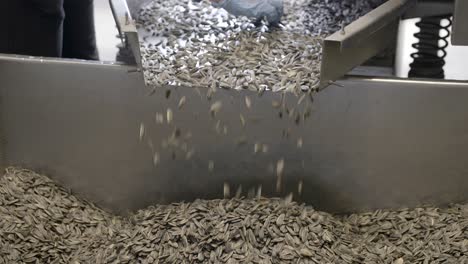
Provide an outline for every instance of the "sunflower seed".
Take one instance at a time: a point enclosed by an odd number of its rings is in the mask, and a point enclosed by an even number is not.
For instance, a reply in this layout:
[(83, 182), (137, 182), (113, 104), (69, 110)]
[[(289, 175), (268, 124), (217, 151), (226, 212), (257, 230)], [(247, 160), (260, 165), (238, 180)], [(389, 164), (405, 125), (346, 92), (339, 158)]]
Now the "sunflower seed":
[(241, 197), (242, 193), (242, 185), (239, 185), (236, 191), (235, 198), (239, 199)]
[(217, 101), (211, 105), (210, 110), (211, 113), (213, 117), (221, 110), (222, 106), (222, 102), (221, 101)]
[(307, 93), (303, 93), (303, 94), (299, 99), (297, 103), (298, 106), (301, 104), (306, 97), (307, 95)]
[(159, 163), (160, 158), (159, 157), (159, 153), (155, 152), (153, 155), (153, 162), (154, 166), (157, 166)]
[(255, 154), (259, 152), (261, 147), (261, 144), (259, 143), (255, 143), (254, 146), (254, 152)]
[(273, 101), (272, 104), (273, 107), (275, 108), (279, 108), (281, 105), (281, 103), (277, 101)]
[(276, 185), (276, 190), (277, 192), (281, 191), (282, 179), (284, 167), (284, 159), (279, 159), (281, 160), (277, 161), (276, 168), (276, 174), (277, 178)]
[(186, 160), (190, 160), (193, 156), (195, 151), (193, 149), (189, 150), (186, 154)]
[(261, 198), (262, 194), (262, 185), (259, 185), (257, 189), (256, 198), (259, 199)]
[(184, 95), (180, 100), (178, 104), (178, 108), (180, 109), (185, 105), (186, 101), (186, 97)]
[(301, 250), (300, 248), (300, 253), (302, 256), (309, 257), (313, 257), (314, 255), (310, 250), (306, 248), (302, 248)]
[(212, 97), (216, 90), (213, 88), (209, 88), (211, 89), (208, 89), (207, 93), (207, 97), (206, 95), (208, 101), (209, 101), (213, 98)]
[(142, 141), (144, 137), (145, 133), (145, 125), (142, 123), (140, 123), (139, 136), (139, 140)]
[(302, 148), (303, 144), (303, 142), (302, 138), (299, 138), (297, 141), (297, 146), (298, 148)]
[(230, 197), (230, 188), (229, 184), (225, 182), (224, 184), (223, 193), (225, 199)]
[(163, 124), (164, 122), (164, 115), (160, 113), (156, 113), (155, 118), (157, 124)]
[(211, 173), (214, 169), (214, 161), (210, 160), (208, 163), (208, 168)]
[(243, 115), (241, 113), (240, 115), (240, 119), (242, 127), (245, 127), (246, 125), (246, 121)]
[(250, 99), (247, 95), (245, 98), (245, 103), (248, 109), (250, 109), (252, 104)]
[(169, 124), (173, 121), (173, 113), (171, 109), (169, 107), (166, 112), (166, 117), (168, 125)]

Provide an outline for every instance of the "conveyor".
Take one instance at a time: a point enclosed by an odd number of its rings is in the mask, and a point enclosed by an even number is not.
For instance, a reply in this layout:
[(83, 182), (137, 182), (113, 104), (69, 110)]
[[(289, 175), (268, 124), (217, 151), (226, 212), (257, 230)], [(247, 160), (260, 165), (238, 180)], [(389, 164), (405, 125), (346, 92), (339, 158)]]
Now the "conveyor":
[[(443, 5), (438, 10), (444, 14), (454, 14), (453, 44), (468, 44), (466, 13), (466, 1), (433, 1), (391, 0), (345, 28), (345, 34), (338, 32), (325, 39), (320, 92), (315, 95), (309, 118), (298, 125), (291, 119), (279, 117), (271, 102), (285, 100), (285, 105), (303, 112), (309, 107), (303, 102), (298, 107), (299, 96), (265, 91), (262, 96), (250, 91), (218, 90), (209, 101), (205, 96), (207, 88), (159, 87), (149, 96), (150, 87), (145, 86), (142, 73), (137, 31), (133, 18), (144, 1), (111, 0), (114, 16), (123, 42), (132, 55), (135, 63), (97, 62), (0, 54), (1, 101), (0, 134), (2, 139), (0, 155), (3, 166), (20, 166), (48, 174), (66, 187), (106, 208), (121, 212), (138, 209), (156, 203), (167, 203), (184, 200), (222, 198), (225, 183), (229, 184), (232, 195), (241, 185), (244, 196), (262, 186), (262, 196), (285, 196), (292, 192), (295, 198), (319, 209), (332, 212), (346, 212), (380, 208), (410, 207), (428, 204), (440, 206), (468, 200), (468, 82), (461, 81), (422, 79), (400, 79), (392, 76), (391, 65), (375, 67), (369, 59), (394, 47), (399, 20), (403, 17), (421, 16), (420, 12), (429, 5)], [(161, 153), (158, 165), (154, 166), (147, 142), (160, 142), (171, 136), (175, 127), (191, 134), (190, 145), (196, 150), (189, 161), (176, 153)], [(210, 111), (211, 104), (219, 99), (224, 103), (218, 117), (229, 127), (228, 137), (216, 133)], [(174, 111), (173, 126), (157, 126), (154, 121), (155, 112), (165, 113), (168, 108)], [(284, 160), (283, 188), (277, 193), (275, 168), (277, 160)], [(269, 145), (267, 154), (256, 155), (251, 146), (256, 141)], [(140, 122), (147, 124), (144, 142), (139, 139)], [(245, 130), (239, 123), (239, 113), (250, 119)], [(253, 111), (245, 107), (244, 96), (249, 96), (254, 106)], [(189, 99), (180, 111), (177, 106), (182, 96)], [(251, 142), (246, 146), (238, 144), (238, 139), (244, 136)], [(297, 148), (297, 138), (303, 138), (303, 148)], [(211, 171), (208, 167), (209, 160), (215, 165)], [(296, 190), (300, 181), (304, 191)]]

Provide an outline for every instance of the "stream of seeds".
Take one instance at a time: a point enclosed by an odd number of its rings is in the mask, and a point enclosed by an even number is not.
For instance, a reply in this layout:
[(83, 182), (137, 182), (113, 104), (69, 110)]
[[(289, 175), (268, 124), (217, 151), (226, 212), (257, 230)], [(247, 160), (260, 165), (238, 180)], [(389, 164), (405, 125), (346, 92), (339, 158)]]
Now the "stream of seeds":
[(46, 177), (27, 170), (9, 167), (0, 179), (0, 263), (396, 263), (468, 263), (468, 205), (454, 205), (445, 209), (431, 208), (391, 211), (381, 211), (343, 216), (336, 216), (316, 211), (309, 207), (279, 199), (243, 199), (200, 201), (150, 207), (125, 217), (119, 217), (103, 211), (92, 204), (74, 196)]
[(265, 25), (256, 28), (248, 18), (229, 15), (226, 11), (212, 7), (208, 0), (197, 2), (190, 0), (155, 0), (140, 10), (138, 20), (139, 34), (142, 39), (141, 46), (146, 83), (153, 85), (175, 85), (260, 90), (268, 89), (275, 91), (295, 91), (299, 89), (307, 91), (316, 88), (319, 82), (322, 47), (323, 38), (342, 29), (346, 25), (375, 8), (386, 0), (285, 0), (285, 13), (280, 28), (272, 29)]

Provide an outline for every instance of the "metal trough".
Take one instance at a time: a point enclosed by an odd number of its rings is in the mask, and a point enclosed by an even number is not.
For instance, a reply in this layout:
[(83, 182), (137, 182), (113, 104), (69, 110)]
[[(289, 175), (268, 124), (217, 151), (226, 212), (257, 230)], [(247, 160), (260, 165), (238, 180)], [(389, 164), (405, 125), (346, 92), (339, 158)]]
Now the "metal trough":
[[(218, 90), (208, 101), (207, 88), (159, 87), (150, 95), (151, 88), (144, 85), (141, 74), (132, 65), (0, 55), (1, 158), (4, 166), (21, 166), (47, 174), (68, 188), (106, 208), (123, 213), (153, 204), (223, 197), (224, 182), (230, 185), (232, 194), (242, 185), (243, 195), (260, 185), (264, 196), (285, 196), (292, 191), (294, 198), (322, 210), (339, 213), (379, 208), (409, 207), (427, 204), (442, 206), (449, 203), (468, 200), (468, 82), (441, 82), (346, 77), (315, 95), (313, 103), (307, 98), (299, 104), (300, 96), (265, 91), (262, 96), (250, 91)], [(191, 159), (181, 148), (162, 147), (177, 128), (184, 137), (189, 131), (192, 136), (186, 140), (187, 148), (195, 150)], [(284, 158), (283, 189), (276, 191), (276, 162)], [(155, 113), (165, 113), (169, 107), (173, 112), (172, 123), (156, 124)], [(222, 107), (215, 117), (210, 112), (210, 106), (217, 101), (223, 101)], [(254, 153), (255, 143), (268, 145), (268, 152)], [(140, 122), (146, 125), (145, 139), (139, 141)], [(218, 133), (215, 128), (218, 120), (227, 133)], [(153, 165), (153, 151), (159, 152), (159, 164)], [(188, 100), (180, 110), (177, 105), (184, 95)], [(282, 102), (284, 96), (284, 107), (274, 108), (273, 101)], [(247, 95), (254, 106), (249, 109), (244, 102)], [(298, 184), (303, 181), (303, 191), (299, 195)], [(299, 137), (304, 141), (302, 147), (298, 147)], [(241, 113), (246, 122), (244, 127), (240, 119)], [(209, 161), (213, 162), (214, 168), (209, 170)], [(155, 149), (149, 148), (149, 140)]]

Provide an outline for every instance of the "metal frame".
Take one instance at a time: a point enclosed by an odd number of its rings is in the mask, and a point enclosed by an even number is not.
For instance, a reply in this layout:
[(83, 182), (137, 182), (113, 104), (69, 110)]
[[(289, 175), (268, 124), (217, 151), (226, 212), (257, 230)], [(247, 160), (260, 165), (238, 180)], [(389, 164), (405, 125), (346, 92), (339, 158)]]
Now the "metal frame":
[(131, 50), (132, 55), (133, 53), (134, 60), (137, 66), (137, 70), (141, 70), (142, 67), (141, 63), (141, 56), (138, 33), (135, 22), (133, 19), (130, 11), (125, 0), (109, 0), (112, 11), (118, 30), (123, 42), (127, 49)]
[(412, 0), (390, 0), (346, 27), (341, 32), (337, 32), (326, 38), (324, 42), (321, 73), (321, 88), (327, 87), (330, 83), (330, 81), (334, 81), (342, 77), (355, 67), (360, 65), (386, 48), (395, 45), (398, 23), (401, 15), (416, 2)]
[(407, 19), (416, 18), (428, 16), (435, 16), (453, 14), (454, 12), (454, 0), (417, 0), (415, 5), (411, 8), (407, 10), (402, 18)]

